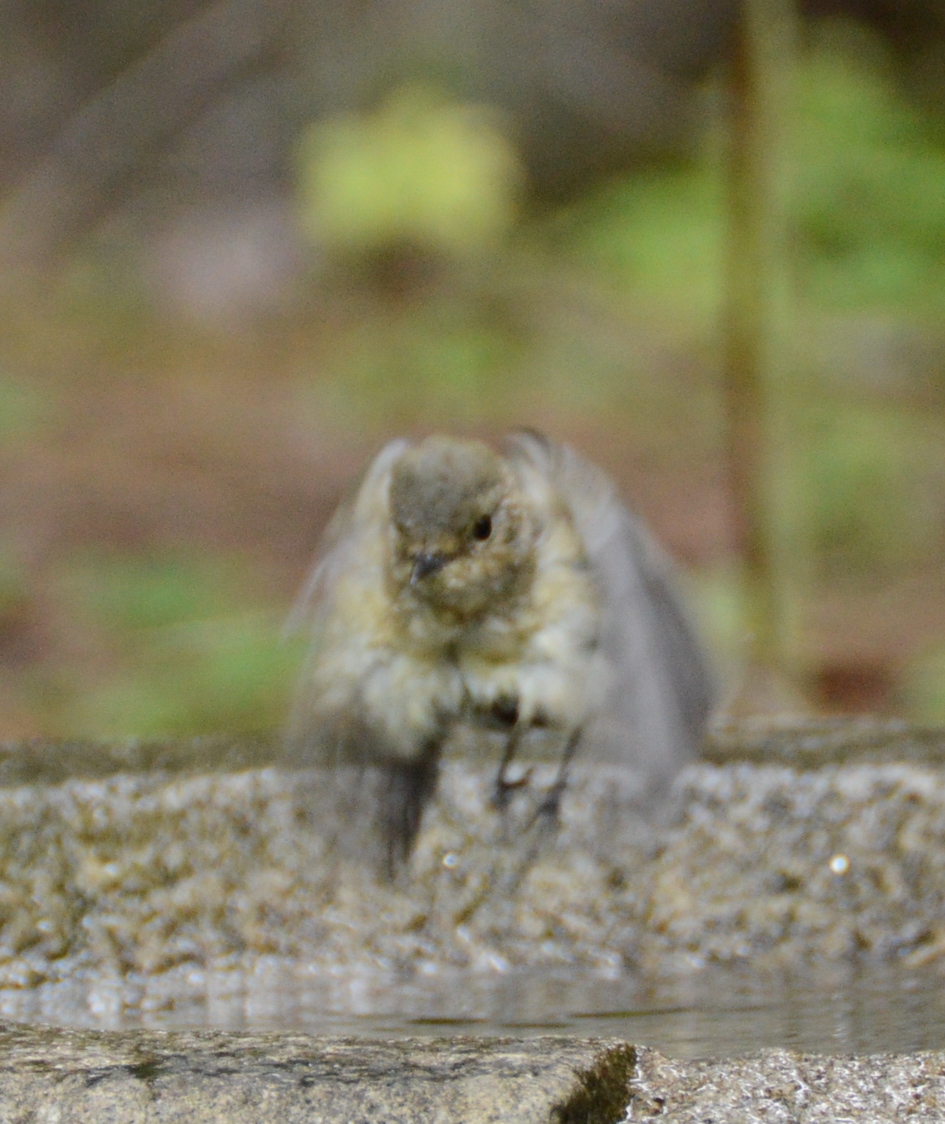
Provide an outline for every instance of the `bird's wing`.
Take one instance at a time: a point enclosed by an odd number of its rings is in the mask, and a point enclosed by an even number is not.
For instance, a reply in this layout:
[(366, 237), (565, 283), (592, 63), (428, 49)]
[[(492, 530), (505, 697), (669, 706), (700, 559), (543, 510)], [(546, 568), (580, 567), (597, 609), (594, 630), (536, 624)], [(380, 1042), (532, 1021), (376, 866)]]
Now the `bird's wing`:
[(714, 687), (699, 640), (678, 587), (674, 564), (640, 519), (631, 514), (620, 499), (610, 477), (569, 448), (527, 430), (507, 437), (506, 446), (512, 458), (524, 460), (550, 480), (570, 511), (604, 599), (602, 646), (614, 672), (614, 683), (600, 719), (587, 738), (603, 755), (629, 759), (656, 781), (671, 777), (699, 749), (713, 701)]
[(375, 552), (377, 537), (387, 526), (386, 490), (392, 465), (410, 444), (403, 438), (388, 443), (377, 455), (334, 513), (324, 531), (310, 572), (286, 621), (284, 635), (289, 636), (303, 631), (308, 633), (309, 647), (299, 678), (290, 715), (288, 740), (290, 748), (298, 749), (310, 740), (318, 725), (315, 716), (318, 700), (313, 698), (309, 672), (320, 654), (320, 644), (326, 623), (335, 609), (337, 589), (341, 579), (364, 567)]
[(378, 532), (378, 513), (383, 509), (383, 489), (387, 486), (392, 465), (410, 444), (406, 439), (396, 439), (389, 442), (377, 455), (337, 508), (322, 534), (311, 569), (286, 620), (284, 635), (289, 636), (309, 627), (314, 637), (317, 632), (320, 619), (331, 606), (335, 587), (339, 578), (359, 556), (363, 556), (365, 540)]

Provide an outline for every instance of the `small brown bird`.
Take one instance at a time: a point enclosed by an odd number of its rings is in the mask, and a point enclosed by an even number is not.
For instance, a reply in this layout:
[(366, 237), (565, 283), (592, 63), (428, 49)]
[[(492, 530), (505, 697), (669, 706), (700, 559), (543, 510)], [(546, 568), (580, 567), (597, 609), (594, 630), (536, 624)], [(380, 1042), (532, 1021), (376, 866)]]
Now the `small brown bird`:
[(289, 739), (294, 752), (331, 766), (351, 767), (353, 785), (370, 769), (380, 773), (376, 817), (391, 872), (408, 857), (427, 802), (435, 792), (441, 749), (459, 723), (505, 729), (505, 747), (495, 780), (494, 800), (503, 806), (513, 786), (506, 773), (523, 738), (536, 727), (561, 738), (561, 769), (539, 810), (554, 814), (579, 745), (642, 772), (654, 787), (666, 783), (696, 752), (711, 705), (712, 689), (702, 652), (675, 586), (671, 563), (644, 527), (622, 504), (608, 476), (570, 450), (529, 431), (507, 437), (500, 453), (477, 441), (434, 436), (415, 444), (399, 439), (388, 444), (370, 465), (356, 493), (339, 510), (328, 527), (315, 568), (292, 618), (311, 617), (312, 644), (297, 692)]

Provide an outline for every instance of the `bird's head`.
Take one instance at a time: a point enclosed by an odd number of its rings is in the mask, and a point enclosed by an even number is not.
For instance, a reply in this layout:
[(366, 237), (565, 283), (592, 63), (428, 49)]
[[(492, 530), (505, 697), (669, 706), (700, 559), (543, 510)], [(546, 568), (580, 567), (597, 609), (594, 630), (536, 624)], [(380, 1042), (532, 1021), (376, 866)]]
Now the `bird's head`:
[(405, 451), (393, 465), (390, 489), (390, 506), (392, 529), (391, 575), (395, 585), (434, 608), (464, 615), (476, 615), (516, 595), (529, 579), (534, 566), (535, 527), (510, 469), (499, 455), (480, 442), (442, 437), (431, 437)]

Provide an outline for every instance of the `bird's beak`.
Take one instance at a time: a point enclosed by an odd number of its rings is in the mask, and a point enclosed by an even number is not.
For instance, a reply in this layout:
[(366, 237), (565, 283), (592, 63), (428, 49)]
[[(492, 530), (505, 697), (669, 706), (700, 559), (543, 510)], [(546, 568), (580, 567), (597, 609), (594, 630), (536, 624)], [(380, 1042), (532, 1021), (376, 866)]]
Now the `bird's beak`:
[(412, 586), (429, 576), (441, 570), (448, 560), (446, 555), (439, 553), (420, 553), (415, 557), (410, 580)]

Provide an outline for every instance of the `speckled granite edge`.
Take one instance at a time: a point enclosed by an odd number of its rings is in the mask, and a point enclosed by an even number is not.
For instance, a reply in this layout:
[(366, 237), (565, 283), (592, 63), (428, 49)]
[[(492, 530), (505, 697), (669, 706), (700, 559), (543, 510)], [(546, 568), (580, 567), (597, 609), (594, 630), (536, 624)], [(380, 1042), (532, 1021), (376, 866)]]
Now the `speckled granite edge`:
[(397, 1124), (615, 1124), (625, 1113), (635, 1058), (634, 1048), (619, 1041), (542, 1038), (521, 1039), (477, 1038), (383, 1040), (210, 1032), (118, 1032), (72, 1031), (8, 1026), (0, 1029), (0, 1121), (65, 1121), (72, 1124), (186, 1121), (190, 1124), (259, 1124), (265, 1120), (286, 1124), (346, 1122)]
[(617, 1040), (562, 1038), (460, 1038), (383, 1040), (212, 1032), (70, 1031), (7, 1025), (0, 1028), (0, 1120), (127, 1124), (186, 1121), (190, 1124), (257, 1124), (261, 1121), (380, 1124), (609, 1124), (656, 1119), (663, 1124), (842, 1121), (939, 1122), (945, 1113), (945, 1052), (860, 1057), (807, 1055), (777, 1049), (732, 1059), (682, 1061)]
[(71, 779), (92, 780), (128, 773), (136, 774), (157, 772), (180, 774), (231, 772), (252, 768), (263, 768), (278, 762), (282, 756), (281, 738), (278, 734), (236, 735), (215, 734), (188, 738), (130, 738), (107, 741), (78, 738), (52, 738), (38, 737), (0, 743), (0, 788), (31, 784), (59, 784)]
[(840, 764), (904, 762), (937, 766), (945, 766), (945, 729), (912, 726), (900, 720), (866, 717), (852, 718), (791, 719), (777, 720), (768, 718), (713, 725), (703, 749), (702, 759), (714, 765), (738, 762), (788, 766), (798, 769), (810, 769)]
[[(37, 738), (0, 742), (0, 787), (34, 784), (58, 784), (70, 779), (98, 779), (125, 773), (205, 774), (266, 767), (284, 762), (282, 739), (278, 731), (251, 735), (214, 734), (188, 738), (130, 738), (107, 741), (78, 738)], [(802, 720), (797, 718), (744, 720), (736, 723), (718, 723), (711, 728), (700, 757), (710, 764), (725, 764), (739, 761), (760, 764), (780, 764), (802, 769), (852, 762), (906, 762), (945, 765), (945, 729), (910, 726), (902, 721), (864, 717)]]
[(935, 1051), (899, 1055), (839, 1056), (803, 1054), (777, 1049), (732, 1059), (683, 1061), (668, 1058), (654, 1050), (638, 1047), (629, 1107), (623, 1119), (628, 1122), (657, 1120), (662, 1124), (809, 1124), (826, 1121), (869, 1124), (934, 1124), (945, 1120), (945, 1052)]

